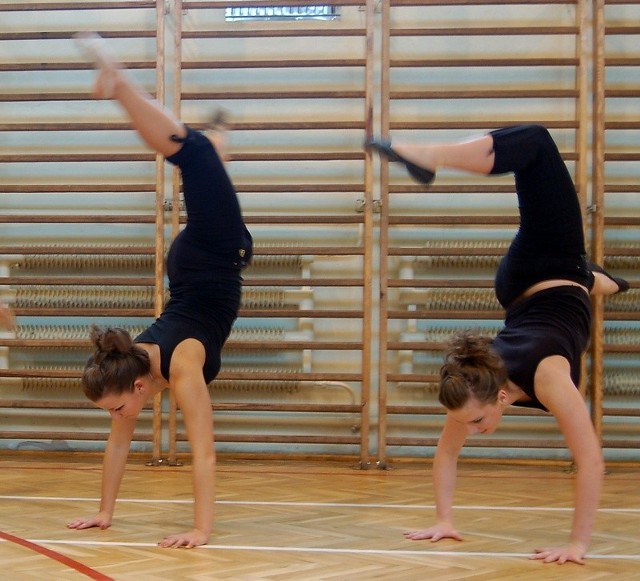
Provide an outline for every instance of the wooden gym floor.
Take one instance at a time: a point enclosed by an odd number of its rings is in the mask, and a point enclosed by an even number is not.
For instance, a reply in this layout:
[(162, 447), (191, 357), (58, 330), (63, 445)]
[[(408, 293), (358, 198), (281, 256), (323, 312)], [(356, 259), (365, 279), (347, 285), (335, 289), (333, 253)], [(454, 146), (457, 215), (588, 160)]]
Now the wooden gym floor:
[(362, 579), (510, 581), (545, 580), (640, 580), (640, 468), (612, 467), (608, 473), (589, 557), (586, 566), (545, 564), (527, 559), (535, 547), (565, 541), (571, 521), (572, 477), (563, 466), (529, 467), (502, 465), (461, 465), (456, 500), (457, 524), (466, 541), (413, 542), (403, 539), (403, 530), (426, 527), (434, 518), (430, 465), (400, 463), (385, 471), (356, 469), (344, 462), (219, 461), (216, 527), (209, 545), (194, 550), (157, 548), (156, 543), (164, 534), (189, 528), (192, 516), (190, 467), (145, 467), (142, 460), (132, 460), (125, 475), (113, 525), (109, 530), (71, 531), (64, 526), (69, 519), (96, 512), (101, 468), (98, 460), (21, 458), (10, 456), (0, 458), (0, 580), (57, 580), (108, 579), (137, 581), (188, 580), (358, 580)]

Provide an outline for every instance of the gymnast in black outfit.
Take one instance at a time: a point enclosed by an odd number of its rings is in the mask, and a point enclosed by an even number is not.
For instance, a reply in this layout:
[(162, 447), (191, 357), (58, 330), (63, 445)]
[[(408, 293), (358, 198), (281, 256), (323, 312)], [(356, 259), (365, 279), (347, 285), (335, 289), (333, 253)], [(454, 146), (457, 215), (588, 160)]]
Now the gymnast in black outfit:
[(94, 35), (82, 35), (77, 40), (98, 65), (100, 70), (95, 91), (98, 97), (116, 99), (128, 114), (134, 127), (148, 146), (160, 153), (181, 170), (188, 223), (173, 242), (167, 257), (170, 299), (160, 317), (134, 340), (124, 329), (94, 327), (91, 334), (95, 349), (84, 370), (83, 387), (87, 397), (111, 414), (112, 420), (103, 466), (101, 504), (97, 515), (72, 521), (68, 526), (77, 530), (92, 527), (108, 528), (111, 524), (118, 490), (124, 471), (137, 417), (146, 402), (164, 389), (171, 389), (182, 411), (192, 452), (194, 499), (194, 526), (192, 530), (166, 536), (158, 544), (163, 547), (193, 547), (207, 543), (212, 530), (215, 495), (215, 457), (211, 403), (207, 385), (219, 372), (221, 351), (237, 315), (241, 294), (241, 270), (251, 261), (252, 239), (243, 222), (238, 199), (220, 158), (224, 135), (217, 129), (205, 135), (184, 125), (131, 81), (103, 46), (102, 39)]
[(404, 533), (408, 539), (463, 539), (453, 524), (452, 507), (458, 456), (468, 434), (492, 434), (497, 427), (507, 404), (535, 407), (552, 412), (557, 420), (577, 467), (573, 524), (569, 542), (562, 546), (537, 549), (532, 557), (547, 562), (583, 562), (590, 540), (604, 473), (603, 456), (586, 405), (578, 390), (581, 357), (588, 344), (592, 315), (589, 294), (609, 295), (627, 290), (630, 286), (623, 279), (612, 277), (600, 267), (586, 261), (581, 211), (573, 182), (553, 140), (545, 128), (535, 125), (499, 129), (476, 139), (455, 143), (420, 145), (371, 140), (366, 145), (393, 160), (402, 163), (416, 180), (426, 184), (432, 181), (438, 168), (449, 167), (487, 175), (514, 172), (520, 213), (519, 229), (499, 267), (495, 282), (496, 297), (506, 310), (505, 325), (494, 340), (466, 331), (453, 337), (441, 371), (439, 399), (448, 412), (434, 458), (434, 473), (437, 523), (430, 528)]

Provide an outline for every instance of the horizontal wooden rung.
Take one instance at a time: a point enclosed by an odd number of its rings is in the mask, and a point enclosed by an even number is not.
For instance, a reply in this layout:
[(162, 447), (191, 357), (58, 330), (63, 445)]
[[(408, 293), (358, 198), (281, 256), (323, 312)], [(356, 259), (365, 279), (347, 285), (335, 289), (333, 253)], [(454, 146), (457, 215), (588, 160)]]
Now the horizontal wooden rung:
[(472, 309), (456, 310), (443, 308), (442, 310), (421, 310), (409, 311), (391, 310), (387, 312), (388, 319), (425, 319), (442, 320), (453, 319), (457, 320), (464, 319), (501, 320), (504, 318), (504, 311), (499, 308), (492, 310), (480, 310)]
[(463, 247), (453, 248), (410, 247), (402, 248), (388, 248), (388, 256), (422, 256), (426, 257), (439, 256), (445, 257), (449, 256), (454, 257), (481, 257), (492, 256), (496, 257), (501, 256), (505, 253), (506, 248), (480, 247), (469, 246), (468, 248)]
[(579, 97), (579, 92), (575, 89), (536, 89), (532, 88), (528, 89), (459, 89), (413, 90), (391, 91), (390, 96), (391, 100), (444, 99), (518, 99), (518, 98), (535, 100), (556, 98), (570, 98), (575, 99)]
[[(182, 39), (208, 39), (231, 38), (285, 38), (289, 37), (300, 38), (311, 37), (309, 38), (324, 37), (366, 37), (366, 29), (362, 28), (355, 28), (321, 27), (310, 29), (299, 28), (295, 27), (287, 28), (251, 28), (234, 29), (202, 30), (199, 31), (187, 30), (182, 31)], [(251, 6), (257, 6), (253, 1)], [(286, 5), (292, 5), (289, 1)], [(198, 1), (198, 5), (203, 4)], [(345, 5), (341, 1), (340, 5)], [(273, 6), (272, 2), (269, 6)]]
[(245, 223), (250, 224), (322, 224), (360, 224), (364, 223), (364, 214), (326, 215), (259, 215), (255, 215), (245, 214), (244, 219)]
[(605, 98), (623, 98), (638, 99), (638, 89), (634, 87), (632, 88), (605, 88), (604, 93)]
[[(640, 152), (615, 152), (617, 153), (609, 152), (605, 152), (605, 161), (640, 161)], [(640, 91), (636, 90), (636, 97), (640, 95)]]
[[(640, 342), (635, 344), (606, 344), (602, 347), (605, 353), (623, 353), (640, 354)], [(638, 382), (640, 392), (640, 379)], [(606, 314), (604, 318), (607, 318)]]
[[(401, 350), (424, 351), (444, 351), (447, 345), (443, 342), (438, 342), (428, 341), (390, 341), (386, 343), (385, 348), (387, 350)], [(0, 346), (2, 343), (0, 339)]]
[(66, 246), (48, 245), (44, 246), (34, 245), (25, 245), (23, 246), (0, 246), (0, 255), (15, 255), (19, 256), (23, 255), (27, 256), (38, 255), (88, 255), (92, 256), (103, 255), (121, 255), (125, 256), (138, 255), (155, 255), (155, 248), (150, 246), (122, 246), (118, 245), (108, 246)]
[(617, 311), (612, 309), (605, 306), (605, 312), (604, 319), (610, 321), (640, 321), (640, 311)]
[(289, 58), (286, 59), (251, 60), (203, 61), (182, 61), (181, 66), (182, 70), (204, 69), (208, 70), (231, 69), (253, 69), (276, 68), (289, 68), (293, 69), (302, 68), (335, 68), (364, 67), (366, 64), (366, 60), (362, 58), (358, 59), (311, 59)]
[[(306, 246), (304, 247), (258, 247), (254, 248), (254, 256), (310, 256), (321, 255), (344, 256), (356, 256), (365, 254), (365, 249), (361, 247), (342, 247), (320, 246)], [(321, 281), (326, 279), (314, 279)], [(350, 279), (342, 279), (347, 281)]]
[(248, 371), (226, 371), (223, 369), (217, 377), (221, 380), (267, 380), (290, 381), (317, 381), (358, 382), (362, 381), (362, 374), (358, 373), (340, 373), (318, 372), (290, 372)]
[[(566, 447), (564, 440), (522, 438), (522, 439), (513, 438), (508, 439), (502, 438), (490, 438), (484, 437), (473, 438), (469, 437), (465, 442), (465, 447), (500, 448), (528, 448), (551, 449), (557, 449)], [(408, 446), (431, 447), (436, 446), (438, 442), (438, 438), (403, 437), (389, 437), (386, 442), (388, 446)]]
[(40, 277), (25, 276), (0, 277), (0, 285), (25, 286), (23, 285), (35, 286), (33, 285), (52, 286), (70, 285), (77, 286), (105, 286), (152, 287), (156, 285), (156, 279), (153, 277), (143, 277), (137, 275), (125, 277), (91, 276), (38, 276)]
[(619, 257), (640, 257), (640, 248), (626, 247), (606, 246), (604, 250), (604, 256), (608, 258)]
[[(484, 120), (459, 120), (455, 119), (447, 120), (442, 120), (426, 119), (423, 121), (412, 121), (393, 120), (389, 122), (390, 129), (441, 130), (489, 130), (499, 127), (503, 127), (507, 125), (514, 125), (541, 124), (550, 129), (578, 129), (578, 122), (574, 119), (556, 119), (522, 118), (518, 119), (508, 118), (497, 118), (493, 118)], [(430, 193), (432, 190), (430, 186)]]
[(365, 285), (364, 278), (358, 278), (343, 279), (335, 278), (312, 278), (308, 279), (302, 278), (252, 278), (246, 275), (243, 283), (245, 287), (252, 286), (285, 287), (283, 286), (294, 287), (361, 287)]
[(605, 226), (640, 226), (640, 217), (615, 217), (609, 216), (604, 218), (604, 222)]
[(636, 57), (617, 57), (605, 56), (605, 67), (610, 66), (630, 66), (635, 67), (640, 66), (640, 58)]
[(329, 183), (298, 183), (294, 184), (290, 183), (286, 184), (280, 183), (254, 184), (236, 184), (235, 189), (239, 194), (248, 193), (274, 193), (281, 194), (285, 193), (308, 194), (314, 194), (320, 192), (333, 192), (337, 193), (344, 192), (364, 192), (364, 183), (343, 183), (339, 184)]
[[(365, 124), (364, 120), (348, 120), (326, 119), (326, 120), (274, 121), (228, 121), (229, 131), (270, 131), (323, 130), (344, 129), (365, 130)], [(34, 122), (30, 121), (0, 122), (0, 132), (33, 131), (56, 132), (97, 131), (130, 131), (134, 130), (129, 122), (110, 121), (78, 122), (71, 120), (67, 123), (53, 122)], [(207, 123), (194, 120), (188, 122), (191, 127), (201, 130), (207, 128)]]
[[(393, 405), (386, 408), (386, 413), (389, 414), (442, 415), (446, 414), (446, 410), (442, 405), (432, 406), (407, 406)], [(549, 416), (548, 413), (538, 409), (512, 406), (509, 406), (504, 413), (505, 416)]]
[(482, 226), (495, 225), (515, 225), (519, 224), (519, 216), (492, 216), (470, 215), (458, 215), (442, 216), (424, 215), (420, 216), (412, 215), (405, 215), (401, 216), (389, 216), (389, 225), (478, 225)]
[(79, 131), (97, 131), (101, 130), (110, 131), (133, 131), (131, 124), (127, 122), (119, 122), (115, 121), (109, 122), (75, 122), (72, 119), (68, 122), (40, 122), (28, 121), (6, 122), (0, 123), (0, 131), (5, 132), (32, 131), (54, 132), (57, 131), (74, 132)]
[[(444, 27), (406, 28), (394, 28), (389, 31), (391, 36), (418, 36), (422, 37), (437, 36), (488, 36), (492, 37), (501, 36), (565, 35), (576, 35), (579, 31), (578, 26), (501, 26), (481, 27), (477, 26), (463, 27)], [(412, 2), (403, 2), (399, 0), (393, 0), (392, 6), (408, 5), (425, 6), (424, 0), (416, 0)], [(454, 2), (441, 1), (437, 4), (444, 6), (448, 4), (470, 4), (467, 0)], [(496, 2), (483, 2), (487, 4), (496, 4)]]
[[(359, 413), (363, 410), (361, 405), (345, 404), (314, 404), (310, 403), (296, 404), (273, 403), (269, 404), (234, 402), (218, 402), (214, 401), (211, 408), (215, 411), (239, 411), (268, 412), (272, 411), (292, 413), (318, 412), (325, 413)], [(212, 385), (215, 394), (215, 381)]]
[[(317, 381), (358, 382), (362, 381), (362, 373), (342, 373), (318, 372), (310, 373), (301, 372), (255, 371), (223, 371), (216, 378), (222, 380), (267, 380), (290, 381)], [(82, 371), (78, 369), (61, 370), (57, 369), (0, 369), (0, 377), (11, 378), (70, 378), (76, 379), (81, 377)]]
[[(495, 184), (463, 184), (455, 182), (429, 186), (429, 195), (462, 195), (466, 196), (471, 195), (498, 194), (515, 194), (514, 186)], [(410, 195), (414, 195), (418, 193), (424, 193), (424, 187), (410, 182), (390, 182), (388, 188), (389, 194)], [(391, 215), (389, 219), (395, 219), (395, 215)]]
[(81, 153), (73, 153), (57, 154), (47, 153), (25, 154), (4, 154), (0, 155), (0, 163), (55, 163), (94, 162), (151, 162), (156, 160), (156, 154), (147, 152), (129, 153), (124, 153), (110, 152), (108, 153), (97, 153), (93, 154)]
[[(95, 318), (108, 317), (136, 317), (149, 318), (155, 316), (155, 311), (151, 309), (105, 308), (23, 308), (16, 307), (13, 312), (18, 316), (32, 317), (45, 316), (68, 317), (91, 317)], [(293, 318), (297, 319), (301, 317), (309, 318), (362, 319), (364, 315), (363, 310), (329, 309), (320, 310), (280, 309), (244, 309), (240, 308), (239, 317), (252, 318)]]
[[(129, 215), (121, 214), (77, 214), (73, 215), (65, 214), (55, 214), (43, 215), (31, 214), (27, 215), (17, 214), (0, 215), (0, 223), (110, 223), (125, 223), (142, 224), (155, 223), (156, 215), (146, 214)], [(364, 214), (349, 214), (345, 215), (306, 216), (302, 215), (266, 215), (259, 216), (245, 215), (244, 220), (247, 224), (359, 224), (364, 222)]]
[(61, 308), (48, 308), (44, 307), (32, 308), (26, 308), (14, 307), (14, 315), (28, 317), (42, 317), (46, 316), (61, 317), (90, 317), (94, 318), (107, 317), (130, 317), (151, 318), (155, 317), (156, 313), (154, 309), (108, 308), (73, 308), (69, 307)]
[(482, 58), (470, 58), (460, 57), (458, 58), (440, 58), (418, 59), (391, 59), (389, 65), (392, 68), (406, 68), (410, 67), (427, 68), (458, 67), (472, 68), (473, 67), (489, 67), (493, 68), (500, 67), (540, 67), (577, 66), (579, 62), (578, 58), (556, 57), (534, 57), (492, 58), (488, 57)]
[(605, 121), (605, 129), (614, 130), (640, 129), (640, 120), (632, 119), (622, 119), (616, 120), (610, 119)]
[[(253, 444), (260, 443), (276, 443), (305, 444), (329, 444), (360, 445), (360, 436), (315, 435), (295, 435), (261, 434), (255, 433), (249, 434), (223, 433), (217, 432), (215, 438), (217, 442), (244, 442)], [(177, 441), (187, 441), (186, 434), (179, 432), (176, 437)]]
[[(93, 70), (94, 66), (92, 63), (85, 61), (79, 62), (28, 62), (0, 63), (0, 71), (21, 72), (46, 71), (65, 71), (88, 70)], [(156, 61), (138, 61), (134, 62), (128, 61), (121, 64), (129, 70), (156, 69)], [(33, 33), (18, 33), (16, 34), (0, 34), (0, 40), (23, 40), (29, 36), (33, 36)]]
[(100, 194), (104, 193), (115, 194), (123, 193), (126, 194), (142, 192), (145, 193), (155, 193), (158, 185), (150, 183), (148, 184), (66, 184), (62, 185), (56, 184), (5, 184), (0, 186), (0, 193), (16, 194), (43, 193), (93, 193)]
[[(359, 351), (363, 349), (362, 343), (345, 341), (323, 341), (263, 340), (252, 341), (228, 340), (225, 345), (226, 350), (276, 350), (280, 351), (293, 350), (324, 350), (347, 351)], [(0, 346), (15, 348), (48, 348), (52, 347), (61, 348), (91, 348), (91, 342), (87, 339), (68, 339), (55, 337), (50, 339), (18, 339), (0, 338)]]
[(319, 90), (314, 91), (296, 90), (250, 91), (214, 91), (184, 92), (181, 97), (183, 101), (204, 100), (267, 100), (271, 99), (284, 100), (307, 99), (317, 102), (324, 99), (364, 99), (366, 94), (364, 89), (351, 89)]
[[(82, 430), (70, 431), (35, 431), (31, 430), (27, 431), (18, 430), (14, 431), (2, 430), (0, 433), (0, 439), (17, 440), (54, 440), (59, 441), (63, 440), (74, 441), (106, 441), (109, 434), (101, 432), (91, 432)], [(152, 441), (152, 434), (146, 434), (142, 432), (136, 432), (132, 441), (141, 441), (148, 442)]]
[(619, 408), (609, 407), (605, 406), (602, 411), (604, 416), (630, 417), (636, 417), (640, 416), (640, 409), (636, 408)]
[(239, 312), (239, 317), (254, 318), (312, 318), (359, 319), (363, 318), (364, 314), (362, 310), (330, 309), (325, 309), (321, 310), (317, 309), (302, 310), (298, 309), (245, 309), (241, 308)]
[(391, 288), (416, 289), (485, 289), (494, 287), (494, 283), (493, 279), (486, 280), (464, 279), (391, 279), (387, 281), (387, 286)]
[(34, 91), (32, 92), (18, 92), (10, 93), (8, 92), (0, 93), (0, 102), (57, 102), (80, 101), (94, 101), (95, 99), (90, 92), (43, 92)]
[[(183, 10), (214, 9), (221, 10), (225, 10), (229, 7), (229, 3), (225, 0), (183, 0), (182, 5)], [(322, 4), (325, 5), (352, 6), (363, 6), (366, 0), (328, 0)], [(251, 7), (273, 7), (274, 5), (271, 0), (252, 0)], [(307, 0), (288, 0), (287, 6), (301, 6), (305, 7), (309, 5)]]
[(435, 374), (405, 373), (400, 374), (396, 373), (389, 373), (386, 377), (387, 381), (393, 382), (412, 383), (420, 383), (424, 384), (431, 383), (437, 383), (439, 380), (439, 375)]
[(33, 399), (23, 400), (18, 400), (2, 399), (0, 402), (0, 408), (25, 409), (89, 409), (93, 410), (97, 409), (96, 405), (92, 402), (88, 400), (67, 401), (55, 400), (37, 400)]
[(156, 219), (154, 215), (134, 215), (114, 214), (110, 215), (104, 214), (88, 214), (82, 215), (78, 214), (74, 215), (64, 214), (38, 215), (34, 214), (24, 215), (11, 214), (7, 215), (0, 215), (0, 223), (24, 223), (28, 224), (37, 223), (59, 224), (66, 223), (78, 223), (76, 224), (89, 223), (122, 224), (147, 224), (154, 223)]
[[(55, 2), (6, 3), (0, 5), (0, 12), (29, 11), (62, 11), (66, 10), (77, 11), (81, 10), (124, 9), (140, 9), (144, 8), (153, 9), (157, 8), (157, 2), (153, 0), (111, 0), (108, 1), (65, 2), (63, 1)], [(101, 32), (101, 35), (109, 36), (109, 32)]]
[[(605, 35), (636, 35), (640, 34), (640, 26), (627, 24), (623, 25), (615, 25), (609, 24), (605, 26)], [(610, 2), (607, 4), (616, 4), (616, 3), (632, 5), (636, 3), (630, 0), (629, 1), (617, 2)]]

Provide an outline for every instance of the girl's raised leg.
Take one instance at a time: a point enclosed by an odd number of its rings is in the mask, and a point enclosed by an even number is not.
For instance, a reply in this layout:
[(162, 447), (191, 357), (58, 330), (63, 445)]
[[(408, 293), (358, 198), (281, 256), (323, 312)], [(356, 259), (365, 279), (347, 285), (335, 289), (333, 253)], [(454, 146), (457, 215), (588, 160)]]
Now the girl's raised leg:
[(121, 65), (108, 50), (103, 39), (94, 33), (82, 33), (75, 36), (78, 44), (86, 55), (94, 62), (99, 72), (94, 91), (97, 98), (114, 98), (127, 113), (134, 127), (148, 146), (166, 157), (174, 154), (182, 147), (179, 142), (172, 140), (172, 136), (183, 137), (188, 133), (180, 121), (142, 88), (130, 79)]
[(391, 142), (372, 140), (366, 143), (365, 146), (376, 150), (393, 161), (403, 162), (414, 178), (424, 183), (428, 183), (433, 179), (433, 175), (441, 168), (449, 168), (486, 175), (490, 173), (494, 164), (493, 138), (489, 135), (485, 135), (473, 139), (450, 143), (417, 144), (406, 142)]

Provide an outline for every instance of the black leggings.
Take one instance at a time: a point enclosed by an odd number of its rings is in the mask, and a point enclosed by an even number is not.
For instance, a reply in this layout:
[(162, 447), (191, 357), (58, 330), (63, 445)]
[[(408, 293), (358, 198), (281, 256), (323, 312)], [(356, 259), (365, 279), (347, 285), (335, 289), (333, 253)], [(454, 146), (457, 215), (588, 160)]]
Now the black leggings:
[(593, 285), (593, 276), (587, 265), (581, 210), (574, 184), (555, 144), (549, 133), (543, 126), (528, 125), (500, 129), (492, 132), (495, 158), (492, 174), (514, 173), (520, 213), (520, 225), (516, 235), (500, 264), (495, 278), (495, 293), (501, 305), (506, 308), (529, 287), (544, 280), (557, 279), (571, 280), (590, 289)]
[(180, 168), (187, 214), (187, 224), (173, 242), (167, 260), (167, 268), (172, 290), (183, 284), (191, 285), (222, 278), (237, 278), (237, 273), (249, 263), (252, 253), (252, 239), (243, 222), (240, 205), (233, 186), (217, 153), (207, 137), (188, 127), (185, 139), (173, 138), (183, 144), (181, 150), (166, 159)]
[(157, 344), (161, 351), (161, 373), (168, 381), (173, 353), (177, 345), (189, 338), (194, 338), (203, 345), (206, 355), (203, 371), (204, 380), (210, 383), (217, 375), (221, 365), (220, 353), (238, 313), (241, 294), (241, 270), (251, 259), (251, 237), (243, 222), (239, 203), (235, 191), (211, 142), (201, 133), (188, 129), (187, 137), (175, 140), (183, 143), (181, 150), (166, 159), (180, 168), (187, 211), (187, 225), (173, 241), (167, 259), (167, 268), (171, 298), (159, 318), (136, 338), (136, 342)]

